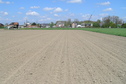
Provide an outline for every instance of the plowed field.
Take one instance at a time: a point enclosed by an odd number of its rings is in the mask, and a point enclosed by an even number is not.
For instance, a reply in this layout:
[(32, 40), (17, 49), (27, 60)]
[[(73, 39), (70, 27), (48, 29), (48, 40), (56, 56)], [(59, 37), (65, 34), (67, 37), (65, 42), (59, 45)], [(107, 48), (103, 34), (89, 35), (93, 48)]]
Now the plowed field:
[(122, 37), (92, 32), (79, 30), (0, 30), (0, 84), (126, 84), (126, 37)]

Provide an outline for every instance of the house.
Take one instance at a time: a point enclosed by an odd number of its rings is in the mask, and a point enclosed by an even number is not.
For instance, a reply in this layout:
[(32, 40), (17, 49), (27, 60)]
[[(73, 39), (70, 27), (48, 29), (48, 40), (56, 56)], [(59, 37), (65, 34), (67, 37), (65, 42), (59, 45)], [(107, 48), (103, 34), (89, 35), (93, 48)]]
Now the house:
[(85, 23), (85, 27), (93, 27), (93, 23)]
[(57, 21), (56, 23), (56, 27), (64, 27), (66, 22), (67, 21)]
[(19, 25), (19, 28), (24, 28), (24, 25)]
[(77, 27), (77, 23), (75, 22), (72, 23), (72, 28), (76, 28)]
[(40, 23), (40, 28), (49, 28), (50, 27), (50, 23), (42, 23), (41, 25)]
[(83, 24), (83, 26), (88, 27), (93, 27), (93, 25), (94, 21), (84, 21)]
[(19, 23), (17, 22), (11, 22), (10, 24), (6, 26), (8, 29), (12, 29), (17, 28), (18, 30), (19, 26)]
[(24, 23), (24, 27), (27, 28), (32, 25), (30, 24), (32, 23)]
[(77, 28), (84, 28), (86, 26), (81, 25), (77, 25)]
[(26, 27), (28, 28), (40, 28), (36, 25), (30, 25), (28, 26)]
[(81, 28), (84, 28), (85, 27), (85, 23), (81, 23)]
[(39, 26), (35, 24), (35, 25), (31, 23), (24, 23), (24, 27), (22, 25), (21, 28), (40, 28), (39, 27)]

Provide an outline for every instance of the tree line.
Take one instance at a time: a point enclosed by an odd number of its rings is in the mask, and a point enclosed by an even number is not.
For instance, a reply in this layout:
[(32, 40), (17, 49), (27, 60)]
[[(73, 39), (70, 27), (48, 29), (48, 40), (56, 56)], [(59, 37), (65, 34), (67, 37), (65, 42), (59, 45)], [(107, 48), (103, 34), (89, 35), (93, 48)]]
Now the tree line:
[(103, 17), (102, 20), (98, 20), (93, 22), (92, 20), (93, 26), (93, 27), (97, 27), (106, 28), (126, 28), (126, 23), (121, 19), (117, 16), (105, 16), (107, 17)]
[[(126, 23), (121, 19), (117, 16), (105, 16), (107, 17), (103, 17), (102, 20), (92, 21), (86, 20), (88, 21), (80, 21), (77, 19), (76, 19), (72, 22), (74, 22), (78, 24), (87, 23), (88, 24), (89, 23), (93, 23), (93, 27), (97, 27), (106, 28), (126, 28)], [(67, 23), (65, 24), (66, 26), (70, 25), (71, 21), (72, 23), (71, 19), (67, 19), (69, 20), (65, 22)]]
[[(78, 19), (74, 19), (74, 21), (71, 21), (71, 19), (69, 19), (66, 21), (65, 22), (65, 27), (70, 27), (72, 22), (74, 22), (78, 24), (78, 25), (82, 25), (84, 23), (88, 24), (89, 23), (93, 23), (93, 27), (97, 28), (95, 27), (100, 28), (100, 27), (103, 28), (126, 28), (126, 23), (124, 23), (124, 21), (117, 16), (105, 16), (107, 17), (103, 17), (102, 20), (92, 21), (86, 20), (88, 21), (79, 21)], [(53, 27), (56, 23), (51, 22), (50, 25), (50, 27)], [(33, 25), (38, 25), (35, 23), (35, 22), (31, 24)]]

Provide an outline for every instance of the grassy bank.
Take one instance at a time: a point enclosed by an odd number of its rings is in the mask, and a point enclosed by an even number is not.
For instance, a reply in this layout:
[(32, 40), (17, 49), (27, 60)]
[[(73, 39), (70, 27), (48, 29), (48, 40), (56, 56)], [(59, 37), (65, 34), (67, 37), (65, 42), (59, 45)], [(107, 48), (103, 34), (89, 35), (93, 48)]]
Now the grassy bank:
[(19, 30), (83, 30), (95, 32), (107, 34), (115, 35), (119, 36), (123, 36), (126, 37), (126, 28), (23, 28)]
[(83, 30), (95, 32), (107, 34), (115, 35), (119, 36), (123, 36), (126, 37), (126, 28), (84, 28)]
[(4, 29), (4, 27), (0, 27), (0, 29)]

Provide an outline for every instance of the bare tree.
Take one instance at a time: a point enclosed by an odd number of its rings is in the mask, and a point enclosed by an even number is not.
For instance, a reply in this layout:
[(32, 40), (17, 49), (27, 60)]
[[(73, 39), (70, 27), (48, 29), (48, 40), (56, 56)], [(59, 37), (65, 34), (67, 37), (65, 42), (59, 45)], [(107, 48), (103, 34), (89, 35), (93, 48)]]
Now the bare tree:
[(117, 16), (112, 16), (111, 19), (112, 22), (116, 24), (121, 24), (122, 22), (122, 20)]
[(70, 27), (71, 25), (71, 19), (68, 19), (65, 23), (66, 28), (67, 27)]
[(122, 18), (121, 20), (118, 16), (108, 16), (103, 18), (103, 23), (105, 27), (107, 27), (112, 26), (110, 24), (112, 23), (116, 25), (116, 28), (118, 24), (122, 24), (123, 20), (122, 22)]

